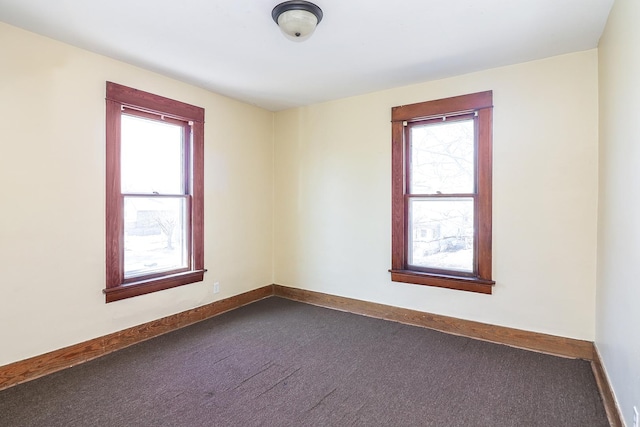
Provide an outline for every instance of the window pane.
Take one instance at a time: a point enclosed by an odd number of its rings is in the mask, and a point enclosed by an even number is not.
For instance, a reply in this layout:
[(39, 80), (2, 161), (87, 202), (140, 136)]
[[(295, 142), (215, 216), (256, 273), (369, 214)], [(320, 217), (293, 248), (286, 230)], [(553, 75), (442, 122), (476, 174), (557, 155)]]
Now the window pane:
[(148, 197), (124, 197), (124, 264), (125, 278), (188, 267), (187, 257), (186, 220), (186, 198)]
[(473, 252), (474, 248), (474, 204), (472, 198), (456, 198), (432, 199), (411, 199), (409, 205), (409, 255), (408, 263), (413, 266), (444, 270), (452, 270), (466, 272), (473, 272), (474, 268)]
[(410, 193), (415, 194), (450, 194), (471, 193), (475, 192), (474, 173), (474, 120), (461, 120), (456, 121), (414, 126), (411, 130), (411, 152)]
[(143, 193), (184, 194), (183, 171), (183, 127), (173, 124), (123, 114), (121, 125), (121, 159), (122, 193)]

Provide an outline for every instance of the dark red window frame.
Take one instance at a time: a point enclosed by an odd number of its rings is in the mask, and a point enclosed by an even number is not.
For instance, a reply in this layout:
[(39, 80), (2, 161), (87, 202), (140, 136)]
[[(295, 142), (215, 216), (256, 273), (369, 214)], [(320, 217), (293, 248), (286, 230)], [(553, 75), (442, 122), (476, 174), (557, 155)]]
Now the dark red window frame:
[[(106, 287), (105, 291), (106, 303), (201, 281), (204, 275), (204, 109), (195, 106), (107, 81), (106, 86)], [(189, 200), (187, 236), (189, 261), (187, 269), (126, 279), (124, 277), (124, 197), (121, 191), (121, 117), (123, 113), (151, 117), (163, 117), (189, 124), (191, 128), (190, 135), (184, 135), (188, 145), (185, 149), (187, 156), (185, 171), (185, 176), (188, 180), (185, 193)]]
[[(492, 91), (482, 92), (397, 107), (392, 108), (392, 260), (391, 277), (392, 281), (462, 290), (490, 294), (495, 283), (492, 278)], [(476, 138), (475, 162), (476, 166), (476, 185), (474, 209), (474, 258), (475, 266), (473, 274), (445, 271), (431, 272), (426, 269), (412, 267), (408, 263), (408, 201), (410, 197), (407, 178), (410, 172), (407, 154), (408, 146), (407, 125), (420, 122), (426, 123), (430, 120), (450, 116), (458, 116), (471, 113), (475, 116)]]

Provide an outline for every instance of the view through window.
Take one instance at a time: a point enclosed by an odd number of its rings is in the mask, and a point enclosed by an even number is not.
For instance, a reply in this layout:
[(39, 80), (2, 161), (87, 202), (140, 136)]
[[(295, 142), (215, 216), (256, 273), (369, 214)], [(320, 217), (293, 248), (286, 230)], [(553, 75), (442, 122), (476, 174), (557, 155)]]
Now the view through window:
[(138, 117), (130, 114), (123, 114), (121, 126), (121, 161), (122, 191), (124, 198), (124, 275), (125, 279), (157, 272), (186, 269), (189, 265), (187, 244), (188, 216), (187, 210), (188, 190), (185, 178), (185, 142), (184, 134), (189, 131), (184, 125)]
[(452, 270), (470, 273), (474, 273), (474, 228), (475, 158), (474, 121), (470, 119), (449, 121), (438, 120), (434, 123), (411, 125), (409, 131), (410, 145), (409, 226), (409, 265), (440, 270)]

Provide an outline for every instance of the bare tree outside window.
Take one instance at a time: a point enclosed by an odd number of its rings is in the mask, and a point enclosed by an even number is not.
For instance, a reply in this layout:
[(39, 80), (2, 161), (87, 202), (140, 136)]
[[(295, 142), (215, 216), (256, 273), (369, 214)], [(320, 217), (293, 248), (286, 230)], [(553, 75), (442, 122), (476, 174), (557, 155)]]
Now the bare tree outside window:
[(155, 220), (163, 234), (165, 235), (166, 239), (166, 249), (170, 250), (174, 250), (173, 243), (173, 234), (177, 224), (175, 218), (165, 215), (159, 214), (155, 219)]

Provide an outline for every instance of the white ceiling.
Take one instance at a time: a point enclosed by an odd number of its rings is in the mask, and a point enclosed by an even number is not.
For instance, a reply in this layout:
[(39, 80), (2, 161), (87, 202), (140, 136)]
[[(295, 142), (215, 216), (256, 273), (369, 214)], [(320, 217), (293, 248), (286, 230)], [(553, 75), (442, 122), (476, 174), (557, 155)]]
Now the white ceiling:
[(282, 35), (271, 17), (271, 9), (281, 1), (275, 0), (0, 0), (0, 21), (145, 68), (273, 111), (547, 57), (596, 47), (614, 0), (316, 0), (325, 16), (311, 39), (300, 43), (290, 41)]

